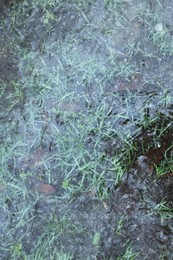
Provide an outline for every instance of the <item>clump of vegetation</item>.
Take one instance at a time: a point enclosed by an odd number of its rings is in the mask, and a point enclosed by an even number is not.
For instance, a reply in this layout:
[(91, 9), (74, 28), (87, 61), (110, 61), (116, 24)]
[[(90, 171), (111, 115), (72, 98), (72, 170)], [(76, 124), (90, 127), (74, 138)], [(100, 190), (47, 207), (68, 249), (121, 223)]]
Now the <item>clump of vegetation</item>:
[[(56, 0), (25, 0), (15, 1), (1, 10), (0, 32), (2, 36), (0, 55), (0, 109), (0, 151), (1, 235), (0, 257), (4, 259), (8, 258), (21, 259), (93, 259), (100, 255), (102, 259), (140, 259), (144, 257), (142, 247), (144, 242), (143, 238), (137, 239), (136, 229), (146, 229), (145, 223), (155, 217), (156, 222), (168, 225), (172, 215), (170, 192), (166, 193), (170, 200), (162, 200), (163, 192), (157, 193), (159, 181), (165, 178), (170, 178), (170, 183), (159, 186), (162, 191), (169, 188), (171, 184), (172, 162), (172, 87), (171, 83), (172, 57), (172, 30), (166, 15), (171, 11), (165, 8), (165, 17), (163, 13), (166, 4), (156, 1), (149, 1), (145, 3), (137, 0), (126, 1), (116, 0), (95, 1), (87, 0), (68, 1)], [(139, 170), (138, 160), (139, 156), (145, 156), (144, 168)], [(159, 251), (154, 240), (153, 251)], [(147, 175), (146, 180), (143, 180), (144, 171)], [(153, 189), (148, 184), (152, 179)], [(168, 256), (172, 252), (168, 245)], [(134, 207), (133, 198), (138, 206)], [(138, 215), (136, 207), (142, 213)], [(136, 187), (132, 185), (135, 178)], [(172, 238), (172, 233), (168, 231), (170, 238)], [(154, 188), (155, 195), (151, 200)], [(165, 247), (162, 251), (167, 255)], [(149, 251), (148, 258), (152, 258)], [(159, 258), (159, 253), (154, 257)]]

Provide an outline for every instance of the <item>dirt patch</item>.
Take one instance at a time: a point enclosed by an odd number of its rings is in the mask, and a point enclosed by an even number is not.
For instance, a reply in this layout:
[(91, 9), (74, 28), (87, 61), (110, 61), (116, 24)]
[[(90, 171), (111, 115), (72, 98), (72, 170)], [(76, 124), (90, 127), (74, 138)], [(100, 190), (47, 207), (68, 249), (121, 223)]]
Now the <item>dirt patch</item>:
[(0, 218), (1, 222), (0, 255), (1, 259), (50, 259), (172, 259), (173, 252), (172, 205), (173, 170), (172, 165), (172, 137), (173, 133), (172, 118), (173, 113), (172, 96), (172, 56), (173, 52), (171, 23), (172, 9), (167, 8), (172, 5), (171, 0), (164, 3), (157, 1), (104, 1), (28, 1), (11, 2), (3, 7), (0, 31), (2, 36), (0, 42), (0, 110), (1, 169), (0, 178), (1, 208)]

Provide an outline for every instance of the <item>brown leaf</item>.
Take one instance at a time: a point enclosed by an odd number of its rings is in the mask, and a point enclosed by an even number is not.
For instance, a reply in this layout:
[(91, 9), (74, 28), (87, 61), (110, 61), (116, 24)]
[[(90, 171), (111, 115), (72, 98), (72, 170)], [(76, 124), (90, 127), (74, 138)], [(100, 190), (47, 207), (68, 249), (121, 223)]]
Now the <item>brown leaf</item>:
[(47, 195), (51, 195), (51, 194), (55, 193), (55, 189), (52, 185), (43, 183), (39, 182), (41, 183), (37, 183), (35, 186), (35, 189), (40, 193)]

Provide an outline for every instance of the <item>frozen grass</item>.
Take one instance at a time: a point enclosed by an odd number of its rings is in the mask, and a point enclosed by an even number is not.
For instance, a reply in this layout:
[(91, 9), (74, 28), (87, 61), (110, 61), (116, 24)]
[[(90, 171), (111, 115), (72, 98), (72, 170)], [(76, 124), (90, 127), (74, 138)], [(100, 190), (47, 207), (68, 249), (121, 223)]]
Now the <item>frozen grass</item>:
[(135, 260), (137, 258), (138, 254), (139, 253), (134, 252), (132, 244), (129, 244), (127, 247), (124, 255), (120, 257), (118, 257), (118, 260), (123, 259), (121, 260), (126, 260), (130, 259), (131, 260)]
[[(153, 148), (166, 131), (167, 125), (159, 128), (153, 123), (159, 119), (157, 113), (152, 117), (146, 117), (145, 112), (152, 103), (154, 98), (148, 99), (147, 95), (141, 96), (139, 91), (134, 93), (129, 91), (125, 95), (105, 89), (105, 85), (114, 87), (117, 78), (129, 82), (133, 76), (143, 74), (133, 59), (138, 51), (145, 57), (161, 59), (162, 55), (172, 55), (172, 46), (168, 29), (159, 21), (159, 17), (150, 11), (146, 12), (145, 6), (140, 5), (136, 16), (147, 26), (146, 39), (152, 47), (153, 53), (144, 49), (142, 43), (138, 45), (133, 42), (123, 42), (123, 51), (114, 51), (112, 37), (126, 28), (127, 19), (123, 14), (123, 9), (127, 3), (131, 4), (132, 1), (105, 1), (102, 5), (109, 19), (104, 19), (102, 24), (90, 23), (89, 10), (93, 1), (70, 1), (46, 0), (42, 1), (34, 0), (30, 6), (29, 1), (24, 1), (13, 8), (9, 18), (11, 22), (10, 30), (14, 35), (13, 46), (20, 59), (19, 66), (22, 77), (20, 83), (14, 81), (10, 107), (10, 111), (19, 102), (25, 102), (25, 109), (24, 116), (9, 124), (2, 124), (1, 131), (5, 132), (3, 136), (3, 145), (0, 150), (1, 168), (0, 182), (3, 192), (1, 199), (1, 208), (9, 221), (4, 233), (10, 227), (10, 232), (5, 235), (5, 244), (0, 246), (2, 251), (7, 250), (9, 257), (15, 259), (74, 259), (69, 253), (55, 252), (53, 248), (57, 241), (65, 233), (76, 234), (79, 228), (71, 226), (64, 218), (52, 222), (38, 240), (30, 256), (26, 258), (22, 245), (22, 238), (24, 234), (18, 236), (18, 241), (13, 242), (13, 235), (21, 228), (26, 226), (28, 221), (31, 226), (35, 215), (33, 207), (40, 198), (38, 194), (32, 193), (28, 184), (28, 178), (36, 175), (39, 167), (31, 169), (27, 173), (20, 165), (29, 155), (33, 148), (41, 146), (49, 148), (51, 142), (55, 150), (45, 159), (40, 162), (40, 169), (45, 173), (44, 180), (50, 183), (57, 183), (57, 171), (63, 176), (62, 187), (62, 197), (74, 198), (79, 192), (91, 192), (96, 199), (102, 201), (108, 198), (112, 189), (118, 184), (123, 175), (136, 159), (139, 154), (139, 150), (133, 139), (141, 129), (145, 130), (154, 127), (153, 131), (157, 132), (157, 139), (153, 144)], [(59, 25), (59, 13), (55, 16), (54, 8), (67, 8), (71, 5), (76, 14), (82, 17), (82, 29), (78, 34), (75, 30), (63, 40), (61, 38), (46, 44), (53, 28)], [(25, 33), (21, 29), (23, 21), (26, 27), (30, 22), (30, 15), (35, 7), (39, 12), (38, 23), (44, 31), (45, 37), (36, 50), (30, 50), (25, 41)], [(160, 86), (160, 97), (158, 97), (158, 108), (164, 108), (172, 103), (171, 96), (165, 87)], [(158, 176), (173, 168), (169, 166), (172, 159), (165, 154), (165, 161), (155, 169)], [(137, 255), (130, 244), (121, 259), (134, 259)], [(99, 245), (101, 234), (97, 231), (91, 239), (94, 246)], [(162, 217), (166, 206), (162, 204), (155, 209)], [(11, 214), (18, 216), (14, 225), (10, 226)], [(105, 38), (105, 43), (102, 37), (97, 36), (96, 30), (102, 30)], [(148, 151), (151, 146), (142, 144), (142, 153)], [(116, 232), (120, 232), (123, 219), (119, 222)], [(133, 107), (136, 102), (138, 112), (134, 114)], [(1, 97), (3, 97), (4, 85), (1, 85)], [(51, 98), (54, 105), (49, 107), (48, 102)], [(111, 26), (110, 20), (115, 21), (115, 26)], [(129, 120), (128, 125), (120, 123)], [(5, 28), (5, 24), (1, 23), (1, 29)], [(159, 8), (161, 2), (155, 1)], [(84, 47), (85, 42), (88, 42), (88, 46)], [(166, 207), (166, 214), (170, 210)], [(48, 54), (51, 60), (47, 59)], [(19, 47), (21, 43), (24, 47)]]

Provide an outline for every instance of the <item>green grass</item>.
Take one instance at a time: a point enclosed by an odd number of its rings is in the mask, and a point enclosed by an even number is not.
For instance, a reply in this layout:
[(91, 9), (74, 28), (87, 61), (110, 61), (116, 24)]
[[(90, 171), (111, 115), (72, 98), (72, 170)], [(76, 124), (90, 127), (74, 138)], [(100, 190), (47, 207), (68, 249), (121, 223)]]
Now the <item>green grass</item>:
[[(75, 44), (71, 41), (66, 45), (60, 45), (54, 42), (50, 48), (56, 48), (57, 53), (60, 46), (63, 54), (63, 64), (60, 60), (56, 73), (47, 73), (47, 67), (43, 57), (41, 57), (39, 53), (29, 52), (24, 55), (22, 52), (22, 59), (25, 65), (22, 69), (23, 73), (27, 73), (23, 83), (26, 93), (32, 97), (36, 95), (36, 99), (44, 101), (45, 97), (54, 93), (57, 103), (62, 100), (66, 100), (72, 103), (82, 99), (93, 107), (87, 119), (84, 119), (84, 115), (68, 115), (68, 113), (62, 113), (62, 121), (66, 123), (67, 134), (60, 137), (60, 143), (62, 158), (59, 160), (68, 166), (69, 160), (73, 159), (73, 163), (70, 163), (73, 169), (79, 168), (82, 173), (86, 169), (97, 173), (97, 165), (100, 164), (99, 158), (104, 156), (98, 151), (100, 142), (107, 136), (113, 140), (115, 138), (110, 136), (110, 132), (115, 132), (114, 125), (110, 123), (108, 113), (111, 108), (104, 96), (103, 83), (106, 78), (113, 82), (115, 77), (119, 76), (128, 80), (131, 75), (138, 73), (138, 69), (132, 63), (132, 59), (126, 62), (117, 60), (113, 61), (114, 56), (111, 56), (103, 62), (99, 60), (97, 53), (92, 55), (87, 52), (83, 54), (82, 59), (78, 54), (79, 50), (73, 51)], [(92, 157), (95, 160), (89, 163), (85, 161), (81, 162), (83, 154), (89, 155), (87, 149), (84, 145), (85, 140), (92, 130), (94, 133), (94, 143)], [(81, 91), (81, 86), (84, 82), (91, 86), (97, 77), (97, 83), (96, 95), (93, 91), (93, 96), (91, 100), (88, 94), (83, 93), (76, 96), (76, 90)], [(60, 1), (41, 2), (37, 1), (38, 5), (42, 5), (46, 10), (46, 23), (51, 22), (49, 9)], [(122, 115), (118, 112), (113, 118), (114, 123), (123, 117), (128, 119), (130, 111), (129, 96), (125, 100), (125, 113)], [(128, 144), (129, 150), (133, 150), (132, 142), (128, 141), (127, 137), (123, 143), (124, 137), (130, 135), (125, 129), (123, 133), (120, 132), (118, 137), (123, 144)], [(33, 109), (29, 108), (27, 112), (30, 119), (31, 128), (34, 125), (35, 117), (40, 110), (34, 107)], [(23, 100), (23, 94), (20, 86), (16, 85), (15, 88), (17, 97)], [(159, 101), (165, 104), (170, 100), (165, 89), (164, 97)], [(143, 118), (143, 127), (146, 128), (151, 125), (147, 118)], [(54, 125), (51, 135), (57, 136), (58, 128)], [(112, 95), (113, 104), (120, 99), (119, 95)], [(64, 76), (65, 66), (69, 66), (68, 72)], [(113, 162), (107, 162), (113, 165), (117, 158), (113, 158)], [(139, 99), (140, 97), (134, 95), (133, 99)], [(123, 1), (115, 1), (119, 5)], [(78, 141), (77, 147), (72, 146)], [(103, 166), (107, 163), (105, 158)], [(106, 51), (109, 53), (108, 45)], [(59, 140), (56, 140), (58, 146)], [(135, 124), (132, 120), (132, 125)], [(135, 49), (131, 52), (134, 53)], [(94, 40), (94, 35), (92, 35)], [(71, 132), (73, 133), (71, 137)], [(129, 46), (128, 51), (129, 54)]]
[[(145, 2), (133, 7), (133, 1), (104, 1), (101, 6), (100, 12), (104, 11), (106, 16), (94, 20), (90, 12), (93, 6), (97, 9), (96, 1), (86, 0), (71, 1), (53, 0), (47, 1), (35, 0), (31, 3), (26, 0), (13, 6), (8, 16), (8, 25), (1, 20), (0, 29), (13, 35), (10, 46), (17, 55), (20, 78), (11, 82), (10, 90), (8, 83), (0, 82), (0, 104), (4, 102), (4, 94), (8, 105), (4, 115), (10, 113), (11, 119), (3, 121), (0, 127), (2, 138), (2, 143), (0, 151), (1, 170), (0, 175), (0, 183), (5, 190), (1, 199), (1, 209), (11, 222), (11, 214), (16, 214), (15, 226), (7, 227), (8, 232), (2, 249), (7, 250), (11, 259), (73, 259), (73, 252), (67, 253), (60, 245), (57, 253), (55, 249), (57, 241), (67, 234), (76, 237), (80, 232), (79, 228), (68, 223), (67, 218), (51, 219), (41, 236), (36, 238), (36, 243), (30, 256), (26, 256), (21, 236), (14, 244), (12, 233), (24, 228), (29, 221), (29, 228), (36, 216), (34, 207), (43, 196), (32, 193), (30, 179), (37, 178), (51, 184), (57, 184), (61, 175), (60, 186), (62, 190), (61, 198), (74, 199), (81, 193), (87, 193), (92, 194), (92, 198), (101, 202), (110, 198), (111, 192), (119, 183), (122, 177), (134, 163), (140, 154), (144, 154), (152, 148), (156, 147), (171, 128), (168, 122), (157, 112), (150, 115), (150, 111), (157, 103), (158, 111), (165, 109), (171, 105), (172, 97), (169, 87), (159, 79), (154, 78), (150, 68), (154, 59), (159, 61), (172, 55), (172, 43), (170, 35), (170, 30), (162, 21), (158, 14), (153, 12)], [(127, 83), (133, 82), (134, 77), (143, 77), (141, 66), (142, 58), (149, 64), (149, 69), (145, 71), (144, 83), (155, 83), (159, 89), (160, 96), (152, 94), (141, 94), (142, 83), (137, 91), (118, 92), (108, 90), (116, 86), (118, 80), (128, 87)], [(29, 159), (33, 151), (41, 146), (51, 152), (40, 160), (37, 166), (32, 167), (28, 170), (24, 165)], [(169, 153), (172, 148), (171, 144), (162, 162), (155, 169), (158, 177), (172, 170), (172, 158)], [(69, 13), (68, 20), (70, 16), (80, 17), (80, 30), (71, 22), (60, 36), (63, 13), (67, 8)], [(132, 27), (135, 20), (144, 25), (144, 42), (140, 34), (137, 39), (131, 35), (127, 36), (130, 22)], [(153, 136), (150, 144), (141, 139), (140, 147), (135, 138), (142, 131), (150, 131)], [(172, 214), (163, 202), (155, 208), (162, 219)], [(135, 259), (137, 255), (130, 243), (125, 253), (120, 259)], [(39, 24), (40, 28), (32, 37), (31, 21), (34, 16), (34, 10), (39, 10), (35, 26)], [(96, 231), (91, 240), (94, 247), (99, 247), (101, 238), (100, 231)], [(115, 233), (120, 234), (126, 216), (122, 216), (118, 223)], [(130, 20), (124, 12), (129, 4), (133, 14)], [(155, 1), (158, 10), (163, 6), (159, 1)], [(136, 57), (141, 54), (140, 63)], [(118, 37), (122, 37), (120, 42), (117, 41)], [(53, 36), (54, 29), (57, 35)], [(33, 46), (38, 43), (38, 47)]]
[[(30, 258), (34, 257), (34, 259), (47, 259), (47, 257), (52, 258), (50, 259), (55, 259), (58, 257), (62, 257), (59, 259), (72, 259), (72, 255), (69, 253), (61, 252), (57, 252), (56, 245), (63, 242), (63, 238), (64, 234), (70, 234), (68, 235), (75, 237), (80, 231), (81, 233), (80, 228), (71, 223), (65, 215), (58, 219), (56, 216), (52, 216), (52, 217), (46, 226), (47, 226), (40, 238), (38, 238), (35, 249), (32, 252)], [(45, 248), (47, 248), (46, 252)]]
[(173, 215), (173, 208), (169, 207), (163, 199), (162, 201), (155, 206), (154, 211), (160, 215), (161, 223), (163, 224), (166, 219), (172, 219)]
[(133, 260), (137, 259), (138, 253), (134, 252), (134, 250), (132, 244), (129, 244), (127, 247), (125, 252), (123, 256), (117, 258), (118, 260), (122, 259), (123, 260)]
[(123, 225), (124, 227), (124, 222), (126, 221), (127, 217), (127, 215), (125, 214), (123, 215), (122, 215), (118, 221), (117, 225), (115, 229), (115, 233), (118, 235), (122, 235)]
[(159, 177), (164, 176), (162, 175), (167, 174), (173, 172), (173, 168), (172, 164), (173, 160), (170, 158), (166, 158), (157, 166), (155, 166), (156, 175)]
[(96, 232), (93, 237), (92, 242), (94, 246), (98, 246), (100, 242), (101, 238), (101, 236), (100, 232)]
[[(60, 115), (61, 120), (65, 125), (65, 129), (66, 133), (60, 131), (54, 123), (50, 122), (51, 125), (50, 134), (55, 140), (55, 145), (59, 150), (59, 157), (57, 161), (57, 165), (64, 173), (65, 177), (64, 181), (66, 189), (73, 193), (71, 181), (77, 174), (79, 185), (74, 184), (74, 189), (83, 189), (86, 182), (90, 189), (94, 188), (99, 197), (103, 198), (108, 196), (107, 191), (106, 182), (111, 182), (116, 185), (121, 177), (127, 166), (119, 163), (120, 155), (115, 153), (114, 158), (106, 158), (105, 152), (101, 150), (101, 145), (106, 139), (110, 139), (113, 143), (117, 139), (121, 146), (125, 147), (126, 153), (124, 164), (130, 164), (136, 159), (137, 151), (129, 132), (125, 129), (116, 131), (115, 126), (121, 118), (127, 118), (131, 117), (131, 123), (133, 127), (137, 124), (133, 120), (133, 112), (131, 112), (131, 100), (139, 100), (141, 96), (135, 95), (130, 97), (131, 93), (125, 97), (124, 104), (124, 113), (121, 114), (118, 110), (116, 115), (110, 117), (109, 113), (116, 103), (120, 103), (120, 96), (112, 93), (111, 102), (105, 98), (103, 87), (107, 79), (114, 84), (114, 77), (120, 77), (128, 81), (131, 76), (139, 73), (138, 68), (132, 62), (134, 53), (137, 51), (135, 45), (131, 44), (126, 46), (129, 59), (120, 60), (110, 49), (107, 45), (105, 49), (105, 55), (109, 55), (107, 59), (101, 60), (97, 52), (92, 53), (88, 50), (83, 53), (82, 46), (77, 49), (74, 41), (71, 37), (68, 41), (63, 44), (60, 42), (54, 42), (47, 47), (43, 45), (44, 52), (53, 52), (57, 57), (57, 61), (56, 68), (52, 67), (50, 72), (47, 72), (48, 67), (46, 63), (44, 55), (39, 52), (34, 52), (25, 50), (20, 52), (21, 58), (20, 66), (23, 74), (23, 82), (14, 84), (15, 93), (12, 94), (20, 100), (24, 100), (24, 90), (31, 97), (46, 104), (46, 96), (54, 95), (56, 104), (65, 101), (75, 106), (76, 102), (88, 104), (91, 108), (87, 117), (82, 113), (60, 111), (55, 107), (53, 113)], [(28, 127), (34, 132), (39, 134), (35, 136), (35, 144), (41, 137), (45, 123), (38, 115), (44, 109), (42, 104), (40, 108), (35, 106), (27, 108)], [(53, 15), (51, 11), (54, 6), (62, 5), (62, 1), (45, 1), (32, 2), (33, 7), (36, 5), (45, 11), (42, 17), (43, 26), (49, 27), (52, 22), (58, 23), (57, 18)], [(165, 34), (168, 32), (163, 30), (163, 35), (156, 33), (152, 34), (153, 44), (158, 48), (161, 53), (165, 53)], [(11, 17), (12, 28), (16, 29), (19, 25), (17, 19), (20, 8), (23, 8), (23, 16), (29, 7), (26, 1), (14, 10)], [(157, 118), (146, 118), (145, 114), (141, 119), (139, 126), (147, 130)], [(167, 90), (163, 87), (163, 98), (160, 99), (160, 104), (166, 106), (171, 102), (171, 97), (169, 97)], [(123, 6), (123, 1), (116, 1), (114, 5), (110, 0), (106, 4), (111, 6), (111, 12), (118, 6)], [(86, 142), (92, 132), (93, 138), (92, 147), (88, 149)], [(90, 39), (99, 46), (99, 39), (96, 39), (94, 34), (87, 36), (86, 40)], [(156, 22), (157, 17), (150, 13), (149, 28), (153, 21)], [(91, 1), (79, 1), (80, 8), (84, 8)], [(88, 93), (83, 92), (84, 83), (88, 85)], [(59, 49), (64, 56), (59, 59)], [(92, 89), (92, 84), (96, 84), (95, 92)], [(41, 127), (35, 128), (36, 123), (39, 123)], [(146, 19), (141, 11), (141, 19)], [(49, 168), (46, 161), (44, 166)], [(148, 149), (144, 147), (143, 152)], [(77, 90), (80, 94), (75, 94)], [(88, 28), (83, 30), (87, 32)], [(92, 28), (92, 24), (88, 27)], [(23, 19), (22, 14), (20, 19)]]

